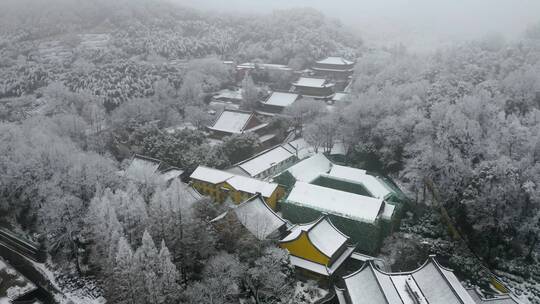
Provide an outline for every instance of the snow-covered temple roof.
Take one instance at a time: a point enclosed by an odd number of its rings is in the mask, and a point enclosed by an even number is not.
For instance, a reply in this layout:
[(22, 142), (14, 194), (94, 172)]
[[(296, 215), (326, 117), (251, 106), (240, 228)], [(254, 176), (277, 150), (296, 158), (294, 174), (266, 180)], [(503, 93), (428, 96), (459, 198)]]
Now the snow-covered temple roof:
[(299, 239), (302, 235), (306, 235), (310, 243), (320, 252), (332, 260), (329, 265), (324, 265), (308, 260), (308, 257), (297, 256), (291, 253), (290, 260), (292, 265), (320, 274), (327, 276), (332, 275), (354, 251), (355, 246), (347, 246), (349, 238), (336, 228), (330, 221), (326, 215), (313, 222), (296, 225), (290, 228), (290, 234), (281, 240), (280, 244), (284, 245), (288, 243), (292, 243)]
[(310, 182), (314, 180), (323, 173), (328, 173), (332, 167), (332, 163), (324, 154), (318, 153), (296, 164), (287, 170), (297, 181)]
[(275, 183), (271, 183), (252, 178), (243, 176), (236, 175), (226, 181), (229, 184), (237, 190), (253, 194), (257, 193), (261, 193), (265, 197), (270, 197), (279, 185)]
[(338, 102), (346, 98), (350, 94), (346, 93), (338, 92), (337, 93), (336, 92), (332, 98), (332, 101), (337, 102)]
[(261, 128), (267, 126), (267, 124), (261, 123), (258, 124), (249, 128), (247, 128), (250, 121), (255, 118), (253, 112), (226, 109), (220, 114), (214, 122), (212, 126), (208, 126), (210, 130), (219, 131), (229, 133), (237, 134), (250, 131), (254, 131)]
[(233, 174), (221, 170), (210, 168), (203, 166), (198, 166), (195, 171), (191, 174), (190, 178), (198, 180), (207, 182), (212, 184), (216, 184), (224, 182), (234, 176)]
[(349, 65), (354, 64), (354, 62), (347, 60), (341, 57), (328, 57), (324, 59), (316, 62), (318, 64), (339, 65)]
[(301, 77), (292, 85), (297, 86), (306, 87), (321, 88), (325, 87), (329, 85), (326, 79), (318, 78)]
[(292, 71), (292, 69), (286, 65), (278, 64), (261, 63), (246, 62), (246, 63), (239, 64), (236, 68), (240, 70), (241, 69), (254, 69), (258, 68), (262, 69), (288, 71)]
[(216, 120), (211, 128), (215, 130), (228, 132), (231, 133), (242, 133), (245, 126), (251, 117), (252, 113), (247, 112), (228, 110), (224, 110)]
[(306, 183), (301, 181), (297, 181), (287, 198), (287, 203), (291, 203), (297, 205), (317, 210), (368, 223), (375, 222), (384, 203), (383, 199), (379, 199), (315, 185)]
[(356, 168), (337, 165), (334, 164), (331, 169), (327, 176), (337, 179), (341, 179), (347, 181), (361, 184), (370, 192), (373, 197), (380, 198), (384, 198), (393, 191), (381, 180), (379, 178), (369, 174), (367, 174), (366, 170)]
[(271, 196), (278, 186), (277, 184), (267, 182), (244, 176), (236, 175), (232, 173), (203, 166), (199, 166), (191, 175), (189, 178), (213, 184), (217, 184), (226, 182), (237, 190), (253, 194), (260, 193), (265, 197)]
[(371, 261), (365, 264), (361, 269), (354, 273), (344, 277), (345, 287), (344, 293), (348, 295), (340, 297), (340, 304), (358, 304), (362, 303), (379, 304), (416, 304), (475, 304), (475, 302), (450, 269), (444, 268), (431, 256), (421, 267), (411, 272), (391, 273), (384, 272), (378, 269)]
[(157, 172), (158, 168), (160, 167), (161, 161), (157, 159), (142, 156), (138, 155), (134, 155), (131, 162), (126, 170), (126, 175), (136, 177), (142, 174), (153, 173)]
[(237, 165), (239, 167), (251, 176), (256, 176), (261, 173), (286, 160), (295, 156), (290, 152), (281, 146), (278, 146), (271, 149), (264, 151), (253, 157)]
[(296, 155), (299, 159), (303, 159), (313, 155), (315, 154), (314, 148), (310, 145), (302, 138), (298, 138), (283, 145), (283, 147), (292, 153)]
[(175, 178), (179, 178), (184, 172), (184, 171), (176, 167), (172, 167), (158, 159), (153, 158), (145, 156), (134, 154), (128, 167), (125, 171), (125, 176), (132, 179), (140, 181), (145, 181), (150, 179), (161, 178), (166, 181), (169, 181)]
[(261, 240), (263, 240), (267, 238), (276, 231), (280, 229), (281, 227), (286, 226), (286, 221), (283, 219), (271, 209), (260, 195), (256, 195), (243, 203), (235, 207), (233, 210), (241, 224), (256, 237)]
[(292, 105), (299, 97), (299, 95), (294, 93), (278, 92), (273, 92), (269, 98), (266, 101), (262, 102), (263, 104), (281, 107), (286, 107)]
[(212, 97), (215, 99), (219, 99), (234, 100), (241, 101), (242, 99), (242, 88), (234, 90), (226, 89), (224, 89), (219, 91)]
[(337, 252), (347, 243), (349, 237), (345, 235), (334, 226), (326, 216), (324, 216), (311, 223), (305, 224), (299, 224), (292, 227), (289, 234), (279, 242), (289, 242), (296, 239), (304, 232), (306, 232), (308, 237), (313, 245), (328, 257), (332, 257)]

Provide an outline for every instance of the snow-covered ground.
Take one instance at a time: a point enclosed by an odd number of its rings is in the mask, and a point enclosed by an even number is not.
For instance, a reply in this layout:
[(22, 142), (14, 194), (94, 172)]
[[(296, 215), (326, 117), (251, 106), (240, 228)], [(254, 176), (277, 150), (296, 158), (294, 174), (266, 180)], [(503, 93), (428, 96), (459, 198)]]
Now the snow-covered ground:
[(55, 295), (56, 300), (61, 304), (103, 304), (107, 301), (102, 297), (96, 297), (92, 295), (88, 292), (95, 289), (92, 282), (86, 282), (82, 288), (75, 288), (63, 282), (59, 279), (59, 274), (51, 269), (46, 265), (40, 263), (32, 262), (35, 268), (39, 270), (51, 283), (56, 289), (61, 291), (63, 293)]

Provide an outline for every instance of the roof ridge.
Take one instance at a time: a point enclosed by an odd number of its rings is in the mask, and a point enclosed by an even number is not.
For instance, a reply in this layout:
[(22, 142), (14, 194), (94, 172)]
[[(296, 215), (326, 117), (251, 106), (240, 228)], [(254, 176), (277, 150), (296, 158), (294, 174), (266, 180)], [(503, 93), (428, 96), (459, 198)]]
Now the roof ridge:
[(329, 216), (327, 214), (325, 217), (328, 223), (339, 233), (347, 239), (347, 241), (349, 241), (350, 237), (345, 234), (339, 229), (337, 228), (331, 220)]
[(457, 292), (454, 287), (443, 272), (442, 273), (442, 268), (439, 264), (435, 259), (435, 255), (431, 255), (428, 257), (428, 261), (432, 262), (439, 273), (443, 278), (452, 291), (453, 294), (455, 295), (459, 302), (465, 304), (464, 300), (461, 298)]
[(408, 275), (413, 274), (424, 268), (429, 262), (429, 257), (421, 266), (415, 269), (410, 271), (398, 272), (387, 272), (380, 269), (376, 268), (376, 270), (383, 274), (392, 276), (393, 275)]
[(234, 209), (237, 209), (258, 198), (262, 201), (264, 207), (265, 207), (274, 215), (281, 221), (286, 224), (286, 220), (284, 219), (275, 212), (266, 202), (264, 198), (260, 192), (257, 192), (257, 193), (243, 202), (238, 205), (235, 206)]
[(367, 263), (374, 277), (378, 287), (386, 302), (390, 304), (390, 303), (385, 293), (375, 272), (376, 267), (372, 264), (372, 261), (368, 261), (368, 263)]
[[(307, 234), (306, 235), (306, 236), (313, 247), (323, 255), (329, 259), (329, 263), (331, 261), (332, 257), (332, 255), (330, 255), (330, 256), (323, 252), (324, 251), (320, 248), (311, 240), (309, 232), (313, 227), (317, 225), (316, 223), (315, 225), (314, 225), (307, 230), (309, 231), (301, 231), (301, 234), (300, 232), (299, 236), (303, 233)], [(324, 266), (327, 268), (328, 271), (327, 265)], [(318, 221), (317, 223), (319, 223)]]
[(139, 158), (145, 160), (151, 161), (159, 163), (162, 163), (163, 161), (159, 159), (153, 157), (142, 155), (143, 154), (134, 153), (132, 156), (132, 161), (135, 158)]
[(314, 224), (310, 226), (310, 227), (305, 231), (309, 233), (310, 231), (325, 219), (327, 215), (325, 214), (322, 215), (322, 216), (317, 219), (317, 220), (312, 223)]
[(242, 132), (246, 131), (246, 127), (254, 116), (255, 115), (253, 111), (252, 112), (248, 114), (251, 115), (248, 118), (244, 123), (241, 129), (241, 133)]
[(267, 153), (280, 147), (284, 149), (288, 152), (292, 154), (292, 153), (283, 147), (282, 144), (277, 144), (252, 156), (249, 158), (232, 165), (231, 168), (234, 167), (238, 166), (238, 167), (243, 164), (258, 157)]
[(216, 124), (219, 119), (220, 119), (223, 114), (227, 109), (223, 109), (223, 111), (221, 111), (219, 115), (216, 117), (212, 123), (211, 127), (209, 128), (213, 128)]
[(426, 296), (423, 291), (419, 286), (417, 281), (416, 280), (413, 275), (409, 275), (409, 276), (415, 283), (422, 295), (426, 301), (426, 302), (430, 303), (429, 302)]
[[(289, 230), (292, 234), (292, 231), (294, 228), (303, 229), (300, 227), (304, 226), (313, 225), (319, 221), (321, 220), (322, 216), (311, 222), (300, 224), (294, 224)], [(297, 237), (291, 240), (285, 242), (290, 242), (296, 240), (302, 233), (303, 232), (307, 232), (304, 230), (302, 230)], [(288, 235), (281, 239), (280, 242), (288, 236)]]

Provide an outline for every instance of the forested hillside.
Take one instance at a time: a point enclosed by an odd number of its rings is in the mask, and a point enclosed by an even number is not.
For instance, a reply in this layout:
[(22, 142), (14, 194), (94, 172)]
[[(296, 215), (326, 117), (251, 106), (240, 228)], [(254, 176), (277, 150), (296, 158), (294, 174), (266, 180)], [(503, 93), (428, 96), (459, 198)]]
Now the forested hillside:
[[(432, 244), (428, 250), (447, 255), (458, 269), (474, 269), (471, 273), (483, 273), (474, 259), (463, 258), (460, 247), (465, 243), (492, 269), (498, 269), (529, 278), (532, 291), (522, 286), (519, 291), (537, 294), (535, 274), (538, 270), (537, 257), (540, 248), (538, 242), (540, 233), (540, 41), (532, 29), (517, 44), (491, 38), (464, 44), (426, 56), (398, 52), (378, 51), (365, 54), (358, 62), (354, 89), (356, 95), (342, 111), (345, 139), (354, 149), (359, 161), (367, 155), (410, 190), (410, 198), (417, 203), (417, 224), (402, 230), (407, 233), (388, 240), (388, 251), (392, 252), (403, 246), (412, 252), (422, 252), (426, 240)], [(466, 242), (440, 242), (440, 237), (446, 235), (447, 225), (440, 225), (444, 220), (433, 200), (431, 185), (435, 188), (453, 223)]]
[[(76, 288), (84, 285), (89, 294), (118, 303), (310, 303), (321, 296), (314, 287), (299, 295), (287, 254), (269, 242), (248, 237), (236, 222), (219, 231), (208, 222), (224, 212), (224, 207), (199, 198), (178, 180), (170, 184), (153, 180), (136, 181), (125, 178), (126, 160), (135, 152), (155, 157), (189, 172), (201, 165), (222, 169), (252, 155), (259, 147), (258, 138), (248, 135), (229, 136), (217, 143), (208, 139), (204, 131), (216, 112), (208, 106), (213, 93), (236, 84), (244, 89), (242, 107), (250, 108), (267, 89), (267, 84), (257, 84), (249, 77), (238, 83), (232, 67), (223, 61), (287, 64), (294, 70), (305, 69), (324, 56), (340, 55), (357, 61), (350, 92), (343, 102), (331, 105), (303, 100), (267, 121), (283, 139), (288, 130), (295, 129), (312, 145), (328, 151), (338, 142), (346, 148), (343, 163), (390, 176), (411, 200), (400, 230), (387, 239), (380, 255), (396, 270), (412, 270), (431, 253), (437, 253), (473, 284), (487, 287), (485, 266), (501, 275), (512, 289), (532, 303), (539, 303), (540, 205), (540, 27), (533, 28), (511, 43), (493, 36), (425, 54), (413, 54), (404, 48), (374, 49), (336, 21), (313, 9), (294, 9), (262, 14), (223, 14), (203, 12), (155, 0), (52, 0), (13, 0), (0, 2), (0, 224), (43, 243), (50, 256), (46, 266), (64, 274), (65, 286)], [(275, 81), (290, 83), (288, 78)]]
[(21, 5), (19, 1), (2, 3), (0, 33), (0, 54), (1, 62), (0, 97), (15, 97), (31, 93), (53, 81), (60, 81), (74, 91), (87, 90), (115, 106), (131, 97), (147, 97), (153, 94), (153, 82), (166, 77), (177, 90), (182, 83), (185, 59), (215, 56), (223, 60), (251, 61), (255, 59), (271, 63), (289, 64), (295, 68), (302, 68), (314, 60), (326, 54), (339, 51), (354, 57), (361, 42), (337, 22), (326, 19), (321, 13), (310, 9), (299, 9), (288, 11), (279, 11), (266, 15), (207, 14), (160, 1), (139, 0), (135, 1), (66, 1), (57, 0), (49, 2), (27, 1), (27, 5)]

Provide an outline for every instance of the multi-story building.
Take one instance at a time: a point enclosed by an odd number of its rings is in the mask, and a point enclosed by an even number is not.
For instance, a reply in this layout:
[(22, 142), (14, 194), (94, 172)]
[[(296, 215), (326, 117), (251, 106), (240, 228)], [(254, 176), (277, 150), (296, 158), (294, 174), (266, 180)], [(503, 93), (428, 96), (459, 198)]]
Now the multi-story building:
[(355, 62), (347, 60), (341, 57), (328, 57), (316, 62), (312, 68), (316, 75), (322, 77), (335, 80), (344, 80), (348, 79), (352, 75), (354, 71)]
[(296, 82), (292, 83), (291, 91), (295, 93), (299, 94), (305, 97), (310, 97), (318, 99), (330, 99), (334, 94), (334, 84), (323, 78), (316, 78), (300, 77)]

